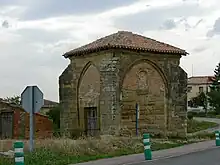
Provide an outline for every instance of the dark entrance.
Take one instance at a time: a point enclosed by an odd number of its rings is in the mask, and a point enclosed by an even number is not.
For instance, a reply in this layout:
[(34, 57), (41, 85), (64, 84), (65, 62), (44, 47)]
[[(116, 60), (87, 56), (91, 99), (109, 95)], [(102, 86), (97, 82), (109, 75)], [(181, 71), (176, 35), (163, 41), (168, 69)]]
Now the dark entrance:
[(8, 138), (12, 138), (13, 134), (13, 113), (9, 112), (0, 112), (0, 138), (3, 139)]
[(98, 122), (97, 107), (86, 107), (84, 108), (85, 120), (85, 127), (86, 135), (89, 136), (93, 136), (97, 135), (97, 134), (99, 130), (98, 126)]

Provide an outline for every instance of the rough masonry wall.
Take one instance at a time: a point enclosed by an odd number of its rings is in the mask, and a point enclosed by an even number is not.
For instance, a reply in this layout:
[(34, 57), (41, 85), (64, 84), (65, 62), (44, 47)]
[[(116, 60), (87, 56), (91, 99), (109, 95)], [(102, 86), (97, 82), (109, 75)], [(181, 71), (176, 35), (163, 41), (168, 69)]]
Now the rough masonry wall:
[[(114, 130), (119, 128), (120, 118), (120, 106), (118, 101), (120, 96), (119, 85), (119, 79), (120, 79), (118, 75), (119, 71), (120, 57), (116, 57), (114, 53), (110, 51), (96, 53), (83, 57), (71, 58), (71, 62), (69, 66), (65, 70), (62, 74), (59, 79), (60, 89), (60, 100), (63, 111), (61, 113), (61, 128), (66, 135), (72, 134), (70, 132), (82, 130), (84, 129), (83, 121), (79, 119), (85, 118), (82, 113), (82, 108), (79, 101), (77, 101), (79, 92), (78, 90), (80, 78), (83, 71), (87, 64), (91, 62), (95, 66), (99, 72), (100, 78), (100, 97), (99, 104), (100, 108), (99, 117), (100, 129), (103, 134), (109, 133), (113, 134), (117, 131)], [(93, 79), (89, 73), (86, 79)]]
[(97, 108), (97, 115), (98, 121), (97, 119), (96, 126), (98, 130), (99, 120), (99, 115), (100, 117), (99, 110), (100, 91), (100, 75), (98, 70), (90, 61), (85, 67), (82, 72), (81, 76), (79, 80), (78, 87), (78, 102), (80, 114), (80, 121), (82, 128), (85, 128), (88, 121), (85, 121), (84, 107), (85, 108), (89, 107), (93, 107)]
[(166, 130), (166, 124), (167, 113), (165, 107), (165, 84), (163, 79), (158, 71), (147, 61), (139, 61), (139, 63), (134, 65), (127, 73), (123, 82), (122, 91), (122, 110), (121, 108), (122, 127), (127, 127), (127, 130), (130, 130), (132, 134), (135, 134), (136, 114), (136, 110), (135, 106), (137, 102), (140, 110), (138, 125), (138, 131), (142, 133), (145, 132), (157, 134), (165, 134)]
[(169, 112), (169, 125), (168, 127), (170, 136), (178, 136), (185, 137), (187, 133), (187, 73), (179, 66), (172, 65), (170, 68), (170, 75), (172, 75), (170, 79), (171, 88), (170, 89), (169, 94), (170, 92), (169, 107), (170, 111)]
[(89, 61), (85, 60), (82, 58), (78, 59), (72, 58), (70, 59), (70, 63), (68, 66), (59, 77), (59, 91), (60, 105), (62, 110), (60, 113), (60, 121), (61, 133), (66, 136), (72, 137), (81, 135), (84, 131), (82, 122), (80, 122), (80, 118), (82, 118), (82, 116), (80, 116), (80, 111), (78, 98), (78, 92), (79, 94), (78, 88), (81, 75), (86, 65)]
[(60, 105), (62, 110), (60, 113), (60, 130), (63, 135), (70, 136), (71, 132), (72, 134), (73, 128), (70, 126), (75, 125), (77, 128), (78, 124), (77, 111), (75, 105), (77, 104), (76, 85), (77, 85), (76, 80), (76, 76), (74, 72), (73, 64), (71, 62), (66, 69), (63, 72), (59, 78), (59, 91)]
[(186, 102), (187, 95), (186, 91), (187, 81), (187, 75), (185, 71), (179, 66), (180, 56), (176, 55), (157, 54), (143, 53), (133, 53), (128, 51), (123, 52), (118, 53), (121, 57), (120, 68), (120, 72), (119, 74), (122, 79), (120, 81), (120, 89), (123, 85), (123, 76), (126, 75), (126, 68), (132, 65), (136, 62), (143, 60), (148, 60), (157, 65), (159, 69), (164, 75), (164, 79), (167, 83), (167, 92), (165, 92), (165, 109), (167, 113), (167, 123), (167, 135), (172, 136), (186, 136), (186, 129), (187, 127), (186, 122), (186, 118), (187, 100)]
[(78, 93), (80, 108), (87, 107), (98, 107), (99, 105), (100, 87), (100, 76), (99, 72), (95, 66), (91, 64), (88, 64), (89, 66), (85, 68), (85, 73), (79, 78), (81, 78), (79, 84), (78, 89), (79, 87), (79, 95)]

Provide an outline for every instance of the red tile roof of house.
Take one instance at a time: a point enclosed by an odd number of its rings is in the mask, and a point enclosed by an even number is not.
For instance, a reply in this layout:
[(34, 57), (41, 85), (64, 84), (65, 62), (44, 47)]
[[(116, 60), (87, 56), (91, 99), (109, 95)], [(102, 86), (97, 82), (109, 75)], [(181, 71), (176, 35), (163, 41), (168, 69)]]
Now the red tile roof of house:
[(211, 84), (212, 82), (212, 78), (213, 80), (214, 76), (192, 76), (194, 77), (190, 77), (189, 76), (188, 81), (189, 86), (191, 83), (191, 85), (196, 84)]
[(114, 33), (110, 35), (106, 36), (86, 45), (77, 48), (65, 53), (63, 56), (67, 58), (67, 57), (72, 56), (78, 56), (96, 52), (104, 50), (113, 49), (123, 49), (142, 52), (162, 53), (165, 54), (172, 54), (187, 55), (188, 53), (184, 50), (170, 45), (153, 39), (126, 31), (119, 31), (116, 33)]

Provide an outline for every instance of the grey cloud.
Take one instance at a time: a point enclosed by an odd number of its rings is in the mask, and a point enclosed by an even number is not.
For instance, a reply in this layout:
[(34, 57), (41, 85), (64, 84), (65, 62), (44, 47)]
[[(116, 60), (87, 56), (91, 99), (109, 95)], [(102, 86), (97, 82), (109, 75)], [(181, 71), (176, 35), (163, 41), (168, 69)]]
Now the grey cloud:
[(215, 22), (212, 30), (208, 31), (207, 33), (207, 37), (213, 37), (215, 35), (219, 35), (220, 33), (220, 16)]
[(0, 69), (1, 79), (0, 86), (1, 96), (9, 96), (15, 94), (19, 94), (24, 89), (25, 85), (36, 84), (40, 86), (44, 92), (46, 97), (52, 99), (57, 100), (58, 96), (58, 77), (61, 73), (68, 63), (68, 60), (65, 60), (61, 55), (63, 54), (60, 52), (54, 52), (56, 53), (49, 52), (45, 52), (41, 53), (37, 52), (37, 48), (31, 44), (22, 42), (13, 43), (17, 46), (12, 48), (13, 45), (5, 45), (1, 50), (1, 54), (4, 54), (4, 58), (0, 57), (1, 62)]
[(1, 63), (0, 68), (0, 73), (2, 78), (0, 84), (1, 97), (3, 97), (20, 94), (25, 86), (32, 84), (37, 84), (41, 88), (44, 93), (46, 98), (58, 100), (58, 78), (59, 76), (68, 64), (69, 60), (64, 59), (62, 56), (63, 52), (70, 51), (66, 48), (75, 48), (78, 44), (74, 38), (75, 37), (70, 36), (68, 31), (48, 31), (41, 29), (21, 29), (14, 32), (16, 35), (20, 35), (20, 41), (14, 41), (10, 44), (11, 43), (3, 43), (0, 52), (2, 55), (0, 58)]
[(209, 38), (213, 37), (215, 34), (213, 30), (211, 30), (207, 32), (206, 36)]
[(4, 6), (2, 7), (9, 6), (19, 6), (28, 7), (31, 3), (32, 5), (33, 0), (0, 0), (0, 7)]
[(201, 23), (205, 20), (201, 19), (193, 26), (195, 28)]
[(203, 46), (199, 46), (195, 48), (192, 50), (193, 52), (200, 53), (208, 49), (208, 47), (204, 45)]
[(167, 30), (168, 30), (172, 29), (176, 27), (176, 24), (173, 19), (169, 19), (165, 21), (164, 22), (161, 28)]
[(9, 28), (9, 22), (6, 20), (2, 22), (2, 27), (5, 28)]
[(22, 0), (1, 0), (0, 2), (0, 6), (6, 6), (13, 5), (17, 5), (22, 3)]
[(215, 22), (213, 29), (214, 32), (216, 33), (220, 33), (220, 16)]
[(20, 29), (15, 32), (21, 36), (22, 36), (22, 40), (23, 42), (42, 43), (42, 44), (46, 43), (50, 43), (57, 42), (57, 41), (67, 39), (71, 37), (67, 31), (48, 31), (41, 29)]
[(95, 13), (103, 11), (117, 7), (127, 5), (135, 2), (138, 0), (67, 0), (63, 1), (59, 0), (47, 0), (43, 1), (33, 0), (35, 1), (27, 2), (24, 4), (27, 8), (26, 13), (24, 14), (22, 19), (25, 20), (39, 19), (57, 16), (60, 16), (70, 14), (76, 14), (81, 15), (91, 13)]
[(171, 19), (177, 17), (181, 18), (185, 18), (189, 16), (197, 15), (201, 16), (201, 15), (205, 14), (206, 11), (202, 10), (197, 4), (182, 4), (184, 5), (173, 6), (154, 9), (149, 8), (148, 10), (140, 13), (124, 17), (119, 18), (115, 20), (115, 26), (121, 29), (125, 29), (127, 30), (143, 32), (147, 30), (154, 30), (158, 29), (169, 17)]

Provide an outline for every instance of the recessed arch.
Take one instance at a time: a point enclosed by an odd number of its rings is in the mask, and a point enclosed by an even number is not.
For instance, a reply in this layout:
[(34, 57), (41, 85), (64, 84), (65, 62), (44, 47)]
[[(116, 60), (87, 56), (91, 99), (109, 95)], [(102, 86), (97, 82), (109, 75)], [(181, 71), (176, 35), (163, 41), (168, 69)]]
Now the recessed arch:
[[(87, 63), (86, 63), (82, 70), (78, 79), (77, 88), (76, 87), (77, 99), (77, 104), (78, 122), (79, 127), (82, 123), (80, 123), (82, 116), (79, 115), (81, 114), (80, 110), (82, 110), (82, 105), (80, 105), (80, 104), (82, 97), (80, 91), (81, 89), (82, 91), (82, 82), (85, 85), (86, 82), (87, 89), (85, 89), (84, 90), (84, 93), (98, 92), (98, 96), (96, 97), (99, 97), (100, 93), (100, 73), (97, 67), (90, 61)], [(92, 91), (94, 87), (94, 83), (96, 83), (96, 90), (94, 91)], [(86, 78), (86, 79), (90, 81), (82, 81)], [(89, 71), (90, 73), (92, 69), (92, 74), (88, 74)], [(89, 98), (91, 96), (87, 96), (89, 100)], [(89, 92), (88, 90), (90, 90)]]
[[(140, 119), (139, 123), (140, 123), (139, 131), (143, 132), (147, 131), (151, 133), (165, 133), (167, 128), (168, 123), (167, 102), (166, 98), (168, 90), (168, 82), (163, 72), (156, 64), (149, 60), (144, 59), (138, 60), (134, 62), (130, 65), (128, 67), (125, 71), (120, 84), (121, 88), (122, 97), (121, 102), (122, 107), (121, 110), (121, 119), (122, 127), (126, 127), (134, 133), (135, 131), (136, 114), (135, 105), (137, 103), (139, 104), (140, 114)], [(150, 130), (152, 129), (158, 129), (156, 130)]]
[(128, 66), (124, 71), (122, 75), (122, 77), (120, 82), (120, 86), (122, 89), (123, 82), (127, 73), (132, 69), (132, 67), (140, 63), (147, 63), (151, 65), (155, 70), (157, 70), (161, 77), (162, 77), (166, 88), (165, 87), (166, 93), (167, 95), (168, 93), (169, 85), (168, 80), (162, 69), (155, 63), (152, 61), (148, 59), (139, 59), (137, 60), (136, 60), (132, 63), (128, 65)]

